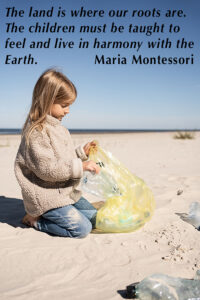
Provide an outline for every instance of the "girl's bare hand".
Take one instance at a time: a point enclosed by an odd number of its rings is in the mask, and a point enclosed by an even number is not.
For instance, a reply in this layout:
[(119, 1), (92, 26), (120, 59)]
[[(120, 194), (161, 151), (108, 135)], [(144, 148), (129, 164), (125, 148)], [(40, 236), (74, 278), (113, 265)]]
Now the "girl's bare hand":
[(93, 173), (98, 174), (100, 171), (100, 167), (93, 161), (85, 161), (81, 163), (83, 164), (83, 170), (86, 171), (95, 172)]
[(85, 145), (83, 148), (85, 152), (85, 153), (88, 157), (89, 153), (91, 147), (95, 148), (97, 145), (98, 144), (94, 141), (93, 141), (91, 142), (90, 142), (86, 144)]

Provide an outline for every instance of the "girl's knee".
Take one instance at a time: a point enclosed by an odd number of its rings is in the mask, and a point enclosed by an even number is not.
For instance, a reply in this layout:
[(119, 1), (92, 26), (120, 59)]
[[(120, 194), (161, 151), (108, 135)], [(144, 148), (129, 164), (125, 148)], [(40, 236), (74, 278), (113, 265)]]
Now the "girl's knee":
[(46, 213), (46, 214), (42, 216), (44, 217), (45, 223), (43, 227), (46, 226), (45, 230), (50, 232), (50, 231), (56, 234), (56, 235), (74, 238), (83, 238), (87, 236), (91, 231), (92, 229), (92, 225), (90, 221), (80, 212), (79, 212), (74, 206), (70, 205), (64, 207), (55, 209)]
[(80, 225), (78, 233), (79, 234), (75, 237), (80, 238), (84, 238), (90, 233), (92, 229), (92, 225), (90, 221), (88, 219), (88, 222), (84, 222), (84, 223)]

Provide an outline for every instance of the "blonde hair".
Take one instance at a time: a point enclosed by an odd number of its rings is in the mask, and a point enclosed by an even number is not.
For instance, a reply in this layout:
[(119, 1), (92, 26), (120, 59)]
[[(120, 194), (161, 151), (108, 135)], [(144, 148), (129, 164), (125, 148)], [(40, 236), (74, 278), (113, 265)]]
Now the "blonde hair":
[[(22, 131), (22, 138), (25, 133), (26, 142), (28, 145), (30, 135), (33, 131), (35, 129), (42, 131), (45, 120), (47, 114), (50, 114), (50, 110), (53, 103), (61, 103), (64, 101), (68, 103), (68, 104), (72, 104), (75, 100), (77, 96), (77, 91), (74, 85), (65, 75), (53, 68), (54, 69), (49, 69), (44, 72), (39, 78), (35, 85), (32, 96), (32, 102), (31, 107), (26, 120), (23, 126)], [(30, 121), (30, 127), (27, 130), (27, 126)]]

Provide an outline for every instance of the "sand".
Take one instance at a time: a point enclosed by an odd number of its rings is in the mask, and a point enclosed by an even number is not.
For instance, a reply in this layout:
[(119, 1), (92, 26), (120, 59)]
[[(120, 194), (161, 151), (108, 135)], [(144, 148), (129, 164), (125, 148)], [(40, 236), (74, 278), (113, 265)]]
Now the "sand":
[[(156, 203), (156, 209), (152, 219), (137, 231), (131, 233), (111, 234), (90, 234), (84, 239), (72, 239), (52, 236), (24, 226), (20, 221), (24, 214), (21, 192), (13, 171), (13, 164), (20, 141), (20, 136), (0, 136), (0, 164), (1, 168), (0, 177), (0, 267), (0, 300), (19, 299), (57, 300), (64, 299), (77, 300), (96, 299), (100, 300), (111, 299), (122, 299), (119, 291), (124, 290), (127, 285), (141, 280), (146, 276), (159, 272), (173, 276), (193, 278), (197, 269), (200, 269), (200, 233), (191, 225), (181, 220), (177, 213), (188, 212), (189, 204), (195, 201), (200, 202), (200, 133), (197, 132), (194, 140), (179, 140), (173, 139), (174, 133), (168, 132), (166, 133), (138, 133), (83, 135), (73, 135), (74, 145), (89, 141), (95, 138), (100, 142), (101, 146), (110, 151), (117, 157), (135, 174), (143, 179), (153, 191)], [(92, 196), (84, 194), (90, 201), (94, 201)], [(178, 190), (182, 191), (181, 195), (177, 195)]]

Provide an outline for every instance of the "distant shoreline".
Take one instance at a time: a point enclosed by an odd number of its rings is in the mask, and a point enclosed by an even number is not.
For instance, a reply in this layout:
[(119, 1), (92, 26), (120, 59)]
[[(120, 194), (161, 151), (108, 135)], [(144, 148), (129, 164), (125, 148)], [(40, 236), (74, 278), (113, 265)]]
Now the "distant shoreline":
[[(88, 134), (92, 133), (99, 134), (105, 134), (110, 133), (114, 134), (121, 133), (150, 133), (169, 132), (187, 131), (190, 132), (196, 132), (200, 131), (200, 129), (69, 129), (70, 133), (73, 134)], [(11, 128), (0, 128), (0, 135), (20, 135), (21, 133), (21, 129)]]

